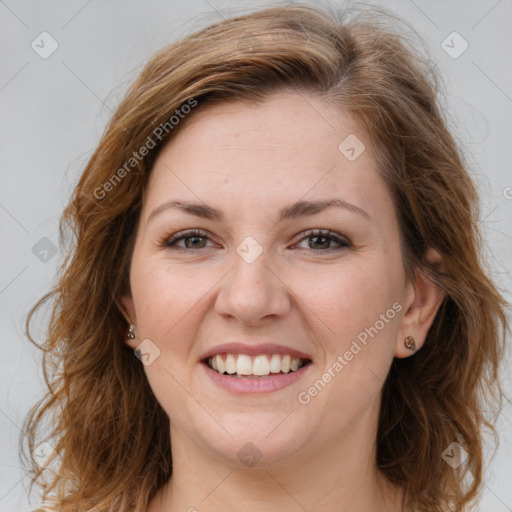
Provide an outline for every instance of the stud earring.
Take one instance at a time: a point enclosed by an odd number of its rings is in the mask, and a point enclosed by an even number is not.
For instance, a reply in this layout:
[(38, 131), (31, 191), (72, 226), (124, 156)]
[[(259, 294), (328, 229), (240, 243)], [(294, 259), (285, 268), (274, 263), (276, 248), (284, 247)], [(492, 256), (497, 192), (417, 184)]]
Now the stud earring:
[(417, 350), (416, 349), (416, 344), (414, 338), (411, 336), (407, 336), (404, 341), (404, 343), (405, 347), (413, 351)]
[(134, 331), (135, 329), (135, 325), (131, 324), (129, 327), (128, 334), (129, 335), (127, 335), (129, 339), (135, 339)]

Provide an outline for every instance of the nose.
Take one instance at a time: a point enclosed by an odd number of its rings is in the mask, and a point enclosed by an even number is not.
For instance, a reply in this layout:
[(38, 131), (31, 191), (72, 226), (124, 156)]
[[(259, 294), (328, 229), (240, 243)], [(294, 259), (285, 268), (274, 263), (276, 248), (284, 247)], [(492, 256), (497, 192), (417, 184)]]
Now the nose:
[(275, 270), (269, 266), (269, 262), (264, 251), (255, 261), (250, 262), (246, 261), (236, 253), (234, 257), (234, 264), (232, 269), (222, 281), (223, 285), (216, 299), (215, 310), (217, 314), (227, 317), (233, 317), (246, 325), (255, 325), (262, 322), (269, 317), (283, 317), (290, 310), (290, 294), (286, 284)]

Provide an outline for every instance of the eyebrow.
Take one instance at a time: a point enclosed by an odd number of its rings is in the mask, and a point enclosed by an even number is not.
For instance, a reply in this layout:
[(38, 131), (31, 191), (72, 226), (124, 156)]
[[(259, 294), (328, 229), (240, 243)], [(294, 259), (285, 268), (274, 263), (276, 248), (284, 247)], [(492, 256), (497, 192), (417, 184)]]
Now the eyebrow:
[[(300, 200), (281, 209), (278, 218), (279, 222), (290, 219), (295, 218), (312, 215), (331, 207), (336, 207), (345, 209), (361, 215), (370, 221), (370, 215), (359, 207), (339, 198), (323, 200), (313, 201), (308, 201)], [(225, 217), (222, 212), (204, 203), (194, 202), (188, 202), (176, 200), (170, 200), (160, 205), (151, 212), (148, 218), (147, 223), (153, 218), (162, 212), (169, 209), (178, 209), (188, 214), (207, 219), (225, 222)]]

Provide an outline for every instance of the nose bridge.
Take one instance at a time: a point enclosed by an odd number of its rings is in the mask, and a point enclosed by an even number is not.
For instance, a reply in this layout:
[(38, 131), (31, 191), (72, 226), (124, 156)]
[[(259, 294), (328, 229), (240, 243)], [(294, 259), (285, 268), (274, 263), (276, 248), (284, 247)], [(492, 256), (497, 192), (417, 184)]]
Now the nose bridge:
[(277, 316), (284, 315), (288, 310), (290, 305), (285, 286), (274, 274), (270, 267), (269, 253), (253, 236), (247, 236), (236, 248), (233, 257), (233, 268), (229, 273), (217, 298), (216, 309), (219, 314), (233, 316), (246, 323), (253, 323), (269, 315)]

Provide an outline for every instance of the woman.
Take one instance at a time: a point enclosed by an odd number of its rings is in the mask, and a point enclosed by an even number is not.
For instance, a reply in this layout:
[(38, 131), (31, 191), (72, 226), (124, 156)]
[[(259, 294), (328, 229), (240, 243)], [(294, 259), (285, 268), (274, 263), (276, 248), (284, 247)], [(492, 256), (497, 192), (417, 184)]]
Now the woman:
[[(490, 401), (501, 398), (497, 374), (506, 331), (505, 302), (480, 265), (476, 191), (436, 103), (436, 83), (428, 65), (381, 19), (340, 17), (309, 7), (271, 8), (212, 25), (162, 50), (148, 63), (119, 106), (77, 186), (62, 220), (77, 238), (56, 289), (41, 300), (55, 299), (47, 342), (43, 346), (50, 393), (27, 417), (31, 453), (43, 441), (47, 458), (34, 467), (34, 478), (46, 485), (43, 498), (52, 511), (132, 511), (209, 510), (463, 511), (477, 497), (482, 483), (483, 427), (492, 427), (483, 413)], [(44, 439), (37, 435), (46, 418), (53, 418), (52, 432)]]

